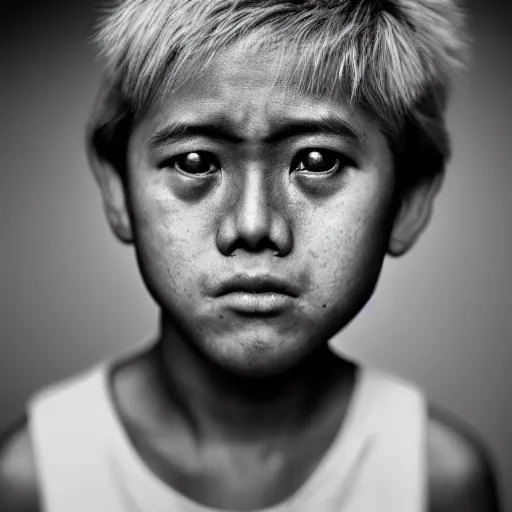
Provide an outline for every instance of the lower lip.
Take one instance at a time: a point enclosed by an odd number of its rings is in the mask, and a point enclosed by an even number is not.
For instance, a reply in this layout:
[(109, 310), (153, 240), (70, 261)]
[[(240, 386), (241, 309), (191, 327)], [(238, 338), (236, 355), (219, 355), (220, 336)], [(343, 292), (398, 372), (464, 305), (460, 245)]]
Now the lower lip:
[(292, 305), (293, 297), (279, 293), (271, 292), (260, 293), (238, 292), (234, 292), (218, 297), (227, 308), (243, 313), (250, 314), (268, 314), (277, 313)]

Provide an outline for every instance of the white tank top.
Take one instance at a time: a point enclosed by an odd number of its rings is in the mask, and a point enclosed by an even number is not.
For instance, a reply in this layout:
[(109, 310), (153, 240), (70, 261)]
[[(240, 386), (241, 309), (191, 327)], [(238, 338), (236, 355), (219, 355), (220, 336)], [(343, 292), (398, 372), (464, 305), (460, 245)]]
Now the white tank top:
[[(117, 414), (111, 398), (108, 377), (111, 363), (102, 363), (80, 375), (35, 394), (28, 407), (29, 429), (35, 454), (43, 512), (220, 512), (195, 502), (171, 488), (147, 467), (134, 448)], [(302, 487), (284, 502), (257, 512), (426, 512), (426, 410), (423, 395), (412, 386), (372, 369), (360, 368), (346, 418), (329, 449), (313, 473)]]

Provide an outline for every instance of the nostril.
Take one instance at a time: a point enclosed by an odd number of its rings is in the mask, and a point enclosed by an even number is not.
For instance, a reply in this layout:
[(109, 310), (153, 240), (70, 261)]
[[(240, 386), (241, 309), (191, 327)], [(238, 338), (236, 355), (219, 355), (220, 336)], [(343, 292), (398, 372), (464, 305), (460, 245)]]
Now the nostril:
[(229, 255), (236, 256), (237, 251), (250, 252), (257, 253), (267, 251), (271, 251), (277, 255), (280, 253), (279, 247), (268, 237), (264, 237), (256, 241), (253, 241), (242, 238), (237, 238), (231, 246), (229, 251)]

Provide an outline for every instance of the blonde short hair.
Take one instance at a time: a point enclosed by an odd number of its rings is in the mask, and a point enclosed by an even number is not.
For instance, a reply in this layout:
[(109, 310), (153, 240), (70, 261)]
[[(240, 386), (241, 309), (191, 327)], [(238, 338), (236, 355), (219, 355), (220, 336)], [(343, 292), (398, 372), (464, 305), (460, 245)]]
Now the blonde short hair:
[(104, 12), (99, 24), (96, 38), (105, 67), (104, 84), (89, 126), (90, 140), (105, 157), (122, 159), (123, 140), (129, 133), (129, 126), (164, 94), (200, 73), (217, 52), (240, 40), (249, 40), (250, 51), (265, 52), (271, 47), (297, 57), (283, 68), (283, 78), (293, 80), (304, 93), (343, 97), (365, 108), (379, 120), (400, 162), (414, 156), (416, 166), (429, 167), (432, 172), (442, 171), (449, 154), (449, 139), (445, 128), (444, 115), (453, 75), (465, 64), (467, 46), (464, 34), (462, 10), (453, 0), (125, 0), (116, 2)]

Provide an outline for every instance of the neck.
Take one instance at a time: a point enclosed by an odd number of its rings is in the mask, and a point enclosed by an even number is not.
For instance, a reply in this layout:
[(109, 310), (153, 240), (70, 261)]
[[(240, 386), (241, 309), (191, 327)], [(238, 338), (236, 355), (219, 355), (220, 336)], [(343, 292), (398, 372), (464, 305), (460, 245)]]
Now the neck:
[(329, 406), (340, 402), (340, 394), (351, 389), (354, 374), (353, 365), (336, 356), (325, 343), (296, 367), (276, 376), (264, 377), (249, 377), (237, 375), (225, 370), (202, 355), (171, 322), (163, 318), (161, 324), (161, 334), (155, 349), (155, 362), (158, 366), (159, 378), (174, 406), (198, 437), (252, 440), (271, 439), (277, 436), (288, 435), (303, 428), (321, 413), (331, 410)]

